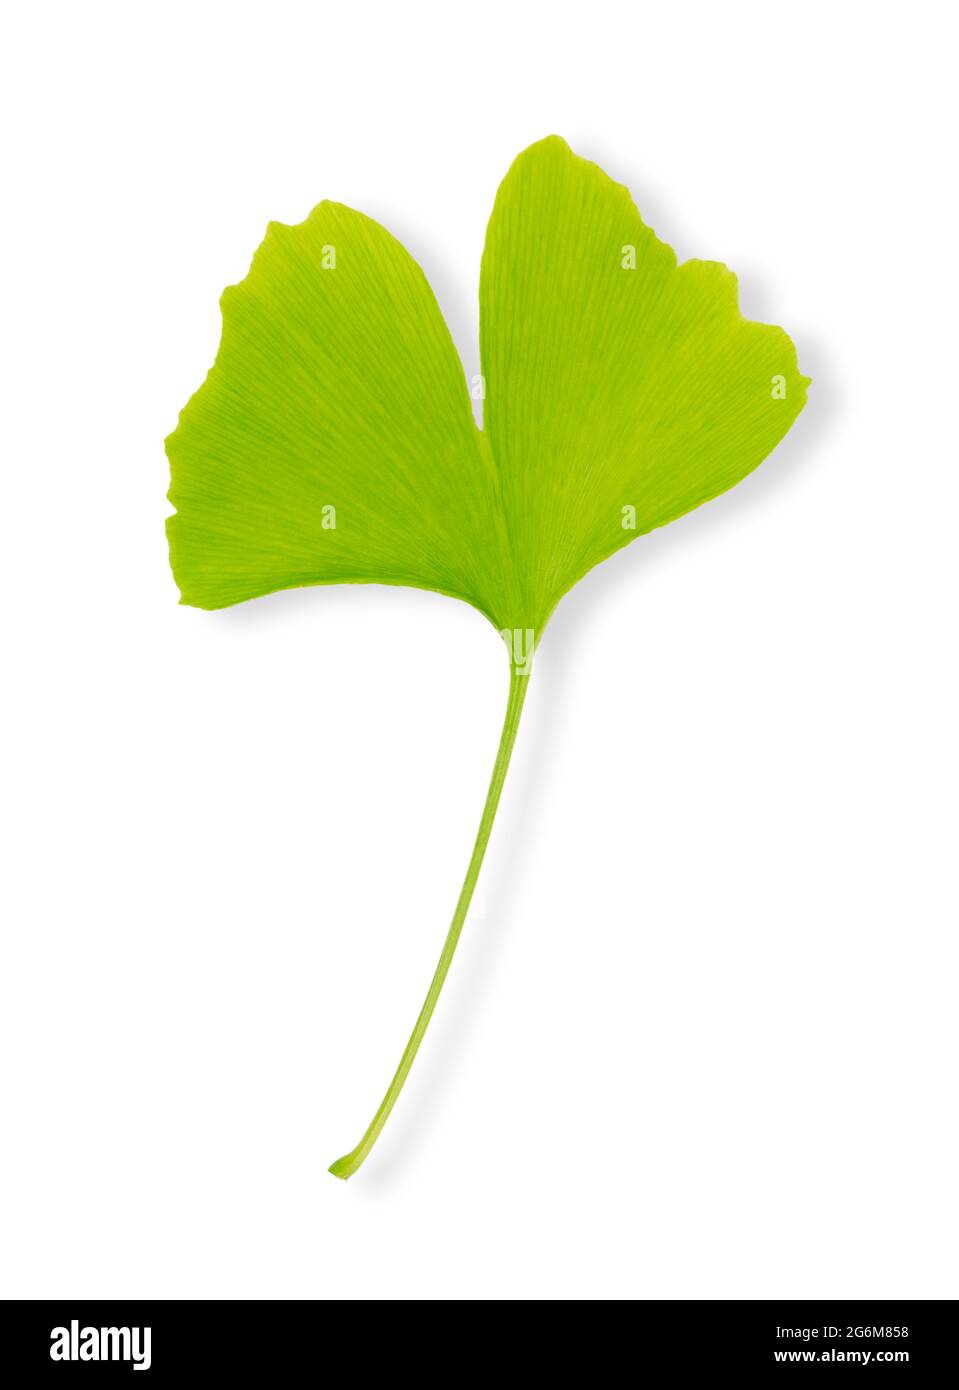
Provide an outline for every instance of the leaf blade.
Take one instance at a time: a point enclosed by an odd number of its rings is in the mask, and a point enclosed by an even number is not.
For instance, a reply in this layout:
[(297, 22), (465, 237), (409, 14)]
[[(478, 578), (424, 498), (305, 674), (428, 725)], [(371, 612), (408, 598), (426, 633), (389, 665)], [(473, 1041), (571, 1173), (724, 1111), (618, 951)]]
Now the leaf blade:
[(481, 358), (486, 387), (485, 429), (498, 466), (518, 559), (523, 603), (538, 631), (560, 599), (585, 573), (631, 540), (676, 518), (731, 487), (758, 466), (789, 429), (805, 403), (808, 381), (799, 373), (794, 346), (782, 329), (746, 321), (738, 309), (735, 278), (723, 265), (695, 260), (678, 266), (675, 255), (643, 222), (628, 192), (554, 135), (520, 154), (500, 187), (487, 233), (481, 273)]
[(223, 334), (216, 362), (167, 441), (176, 514), (168, 522), (171, 559), (184, 602), (213, 609), (287, 587), (340, 582), (383, 582), (439, 589), (482, 607), (495, 573), (497, 528), (491, 522), (494, 489), (490, 463), (475, 426), (464, 374), (442, 315), (421, 269), (398, 242), (372, 220), (337, 204), (322, 203), (298, 227), (271, 225), (245, 280), (222, 296)]

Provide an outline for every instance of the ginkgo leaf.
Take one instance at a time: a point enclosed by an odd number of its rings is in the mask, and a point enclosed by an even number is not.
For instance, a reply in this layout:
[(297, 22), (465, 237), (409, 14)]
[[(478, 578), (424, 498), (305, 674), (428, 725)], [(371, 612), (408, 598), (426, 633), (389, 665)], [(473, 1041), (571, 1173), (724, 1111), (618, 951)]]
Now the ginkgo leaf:
[(171, 560), (183, 602), (211, 610), (290, 586), (361, 582), (414, 585), (461, 598), (484, 613), (505, 638), (511, 664), (507, 713), (472, 857), (430, 990), (384, 1100), (358, 1146), (330, 1169), (348, 1178), (364, 1160), (395, 1104), (427, 1028), (458, 942), (488, 843), (525, 699), (533, 652), (558, 601), (584, 574), (629, 541), (680, 516), (739, 482), (767, 456), (803, 408), (808, 381), (799, 374), (794, 347), (782, 329), (746, 321), (738, 309), (736, 279), (723, 265), (698, 260), (684, 263), (645, 226), (627, 191), (552, 136), (518, 156), (497, 194), (483, 257), (480, 290), (484, 426), (477, 430), (462, 367), (424, 274), (400, 244), (372, 220), (337, 204), (323, 203), (298, 227), (271, 225), (245, 280), (222, 296), (223, 334), (216, 362), (167, 441), (176, 514), (168, 520)]

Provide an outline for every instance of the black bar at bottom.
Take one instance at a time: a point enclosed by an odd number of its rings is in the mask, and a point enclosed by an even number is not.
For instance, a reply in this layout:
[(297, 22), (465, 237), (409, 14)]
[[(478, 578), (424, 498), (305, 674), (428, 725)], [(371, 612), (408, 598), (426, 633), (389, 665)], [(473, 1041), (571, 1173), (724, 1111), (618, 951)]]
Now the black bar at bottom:
[(614, 1374), (660, 1385), (679, 1377), (731, 1376), (734, 1383), (776, 1384), (781, 1377), (841, 1377), (853, 1369), (865, 1384), (899, 1384), (902, 1376), (923, 1385), (956, 1383), (956, 1300), (851, 1302), (709, 1301), (622, 1302), (605, 1315), (550, 1314), (541, 1303), (525, 1302), (520, 1321), (502, 1335), (498, 1315), (471, 1311), (461, 1320), (448, 1311), (440, 1321), (407, 1308), (400, 1321), (380, 1308), (354, 1317), (338, 1302), (146, 1301), (12, 1301), (0, 1305), (0, 1379), (14, 1387), (132, 1376), (136, 1384), (182, 1384), (194, 1376), (217, 1386), (250, 1380), (267, 1385), (385, 1372), (434, 1380), (441, 1388), (464, 1375), (512, 1375), (556, 1369), (591, 1381)]

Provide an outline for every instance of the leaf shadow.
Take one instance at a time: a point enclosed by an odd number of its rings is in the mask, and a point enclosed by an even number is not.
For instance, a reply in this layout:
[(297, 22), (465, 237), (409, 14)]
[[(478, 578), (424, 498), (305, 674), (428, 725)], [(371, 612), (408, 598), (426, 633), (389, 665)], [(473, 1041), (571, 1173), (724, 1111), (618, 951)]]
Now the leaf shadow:
[[(802, 337), (798, 344), (802, 369), (813, 378), (808, 407), (771, 457), (739, 485), (676, 522), (641, 538), (592, 570), (559, 605), (535, 660), (536, 701), (531, 698), (518, 736), (526, 742), (525, 758), (513, 764), (504, 792), (514, 833), (507, 837), (494, 835), (484, 867), (486, 914), (482, 923), (466, 921), (476, 935), (467, 973), (458, 985), (456, 1008), (436, 1019), (405, 1090), (390, 1120), (391, 1133), (385, 1133), (359, 1180), (371, 1198), (394, 1189), (423, 1151), (440, 1118), (480, 1015), (490, 1004), (491, 985), (507, 932), (523, 929), (513, 906), (527, 857), (522, 828), (537, 815), (560, 730), (569, 719), (570, 682), (586, 635), (614, 587), (629, 585), (640, 591), (649, 566), (682, 563), (682, 553), (734, 517), (763, 511), (771, 496), (797, 486), (801, 473), (814, 465), (820, 441), (833, 429), (841, 408), (827, 354)], [(463, 846), (464, 870), (470, 846)]]

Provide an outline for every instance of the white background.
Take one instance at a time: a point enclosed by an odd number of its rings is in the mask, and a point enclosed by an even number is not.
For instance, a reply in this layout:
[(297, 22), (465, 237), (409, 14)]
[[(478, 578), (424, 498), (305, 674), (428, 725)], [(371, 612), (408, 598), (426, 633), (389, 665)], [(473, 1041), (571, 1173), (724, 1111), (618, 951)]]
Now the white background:
[[(33, 5), (8, 18), (0, 84), (6, 152), (3, 191), (4, 910), (0, 988), (0, 1293), (10, 1296), (461, 1298), (957, 1297), (957, 587), (955, 54), (944, 5), (288, 5), (269, 5)], [(498, 182), (520, 148), (553, 131), (630, 186), (645, 217), (681, 254), (724, 260), (739, 272), (745, 313), (785, 325), (813, 382), (808, 409), (777, 454), (736, 491), (620, 553), (564, 600), (544, 640), (477, 905), (413, 1078), (366, 1168), (343, 1185), (325, 1167), (360, 1138), (397, 1060), (434, 966), (470, 850), (502, 718), (507, 672), (498, 636), (469, 607), (429, 593), (354, 587), (286, 593), (212, 615), (179, 606), (165, 551), (165, 437), (215, 355), (221, 288), (241, 278), (269, 220), (298, 221), (324, 196), (361, 208), (395, 231), (427, 270), (470, 374), (478, 370), (476, 285), (485, 225)]]

